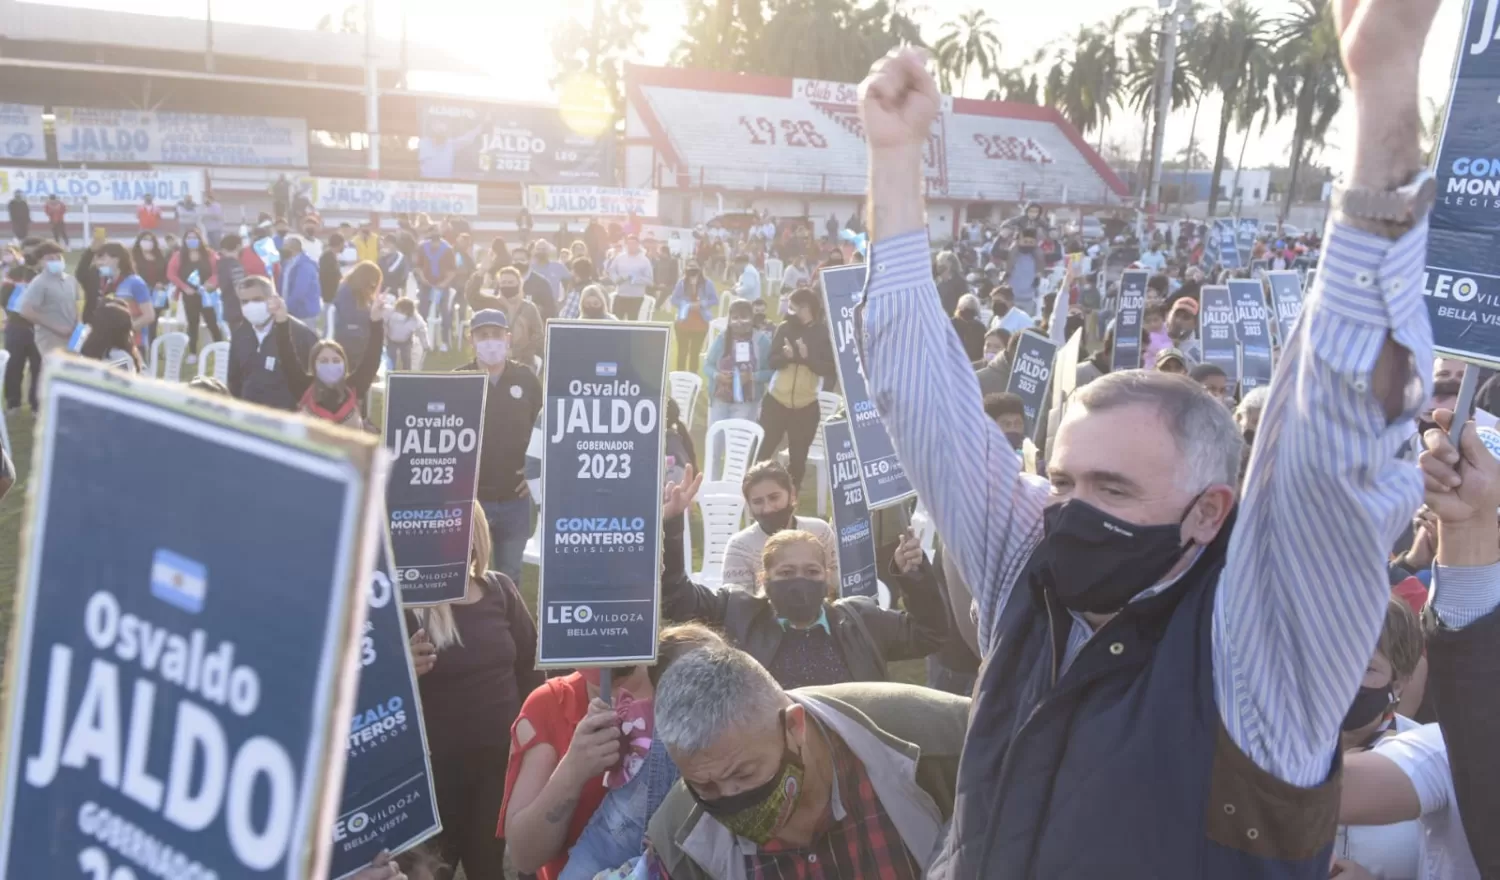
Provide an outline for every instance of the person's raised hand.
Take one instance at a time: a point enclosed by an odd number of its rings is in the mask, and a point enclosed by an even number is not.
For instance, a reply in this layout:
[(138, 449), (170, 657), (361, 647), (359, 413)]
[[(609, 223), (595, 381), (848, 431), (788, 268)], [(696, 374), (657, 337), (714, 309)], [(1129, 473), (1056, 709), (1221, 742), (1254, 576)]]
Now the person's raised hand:
[(935, 80), (926, 68), (927, 55), (919, 49), (907, 47), (895, 50), (874, 64), (869, 74), (859, 86), (860, 108), (867, 141), (872, 151), (921, 150), (929, 138), (931, 126), (940, 108), (940, 97)]
[(351, 876), (350, 880), (406, 880), (406, 876), (400, 868), (389, 851), (383, 851), (373, 859), (371, 864)]
[(600, 776), (618, 762), (622, 753), (621, 733), (618, 727), (618, 719), (613, 709), (601, 699), (596, 697), (589, 704), (588, 713), (575, 729), (574, 734), (567, 751), (561, 760), (558, 769), (574, 775), (574, 779), (581, 782)]
[(907, 528), (903, 533), (901, 539), (895, 552), (893, 564), (896, 571), (902, 574), (911, 574), (917, 571), (926, 556), (913, 529)]
[(684, 477), (681, 482), (670, 482), (666, 485), (663, 495), (662, 518), (668, 520), (684, 514), (699, 490), (703, 481), (703, 474), (697, 472), (693, 465), (689, 464), (685, 467)]
[(1495, 525), (1500, 499), (1500, 464), (1483, 443), (1473, 422), (1464, 425), (1459, 447), (1455, 450), (1447, 435), (1453, 419), (1452, 410), (1437, 409), (1432, 416), (1439, 428), (1427, 430), (1422, 437), (1427, 450), (1418, 457), (1425, 484), (1425, 502), (1445, 528), (1476, 524)]
[(1415, 99), (1420, 57), (1440, 0), (1337, 0), (1334, 12), (1344, 64), (1354, 90), (1359, 93), (1368, 83), (1372, 88), (1398, 88), (1401, 94), (1409, 90)]
[(424, 629), (419, 629), (409, 637), (409, 648), (415, 674), (420, 677), (430, 671), (435, 665), (437, 658), (437, 649)]
[(1430, 568), (1435, 558), (1437, 547), (1438, 518), (1430, 509), (1424, 506), (1417, 511), (1413, 521), (1413, 538), (1411, 546), (1401, 560), (1406, 567), (1414, 571), (1420, 571)]
[(289, 317), (284, 300), (281, 296), (272, 293), (267, 299), (268, 310), (276, 323), (284, 323)]

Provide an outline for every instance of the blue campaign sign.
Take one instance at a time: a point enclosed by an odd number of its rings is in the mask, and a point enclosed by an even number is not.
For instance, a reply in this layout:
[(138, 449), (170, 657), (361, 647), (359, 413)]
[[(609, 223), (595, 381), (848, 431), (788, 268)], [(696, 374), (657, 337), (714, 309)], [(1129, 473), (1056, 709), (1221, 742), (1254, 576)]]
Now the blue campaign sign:
[(1218, 243), (1217, 256), (1218, 262), (1222, 267), (1234, 269), (1242, 266), (1238, 243), (1238, 234), (1235, 222), (1231, 219), (1220, 218), (1215, 220), (1211, 234)]
[(1496, 47), (1496, 4), (1492, 1), (1468, 3), (1465, 29), (1457, 56), (1454, 79), (1436, 158), (1437, 200), (1431, 213), (1424, 289), (1436, 352), (1500, 367), (1500, 231), (1500, 159), (1495, 148), (1500, 139), (1500, 108), (1495, 99), (1500, 90), (1500, 51)]
[(389, 551), (383, 541), (365, 596), (367, 615), (359, 647), (360, 678), (352, 721), (349, 726), (343, 792), (333, 832), (333, 853), (328, 876), (341, 880), (368, 866), (383, 849), (399, 854), (441, 831), (417, 684), (408, 649), (408, 636)]
[(1266, 276), (1270, 284), (1278, 332), (1279, 343), (1284, 347), (1292, 334), (1301, 311), (1303, 296), (1302, 282), (1297, 272), (1290, 270), (1269, 271)]
[(1149, 272), (1133, 270), (1123, 273), (1120, 284), (1119, 310), (1115, 322), (1115, 333), (1112, 354), (1111, 371), (1141, 368), (1143, 352), (1141, 334)]
[(1207, 285), (1201, 288), (1200, 331), (1204, 361), (1219, 366), (1229, 379), (1231, 391), (1238, 384), (1240, 377), (1237, 328), (1235, 309), (1227, 286)]
[(1022, 332), (1017, 348), (1006, 390), (1019, 396), (1023, 403), (1026, 435), (1035, 439), (1039, 413), (1049, 400), (1048, 390), (1054, 361), (1058, 347), (1056, 343), (1031, 332)]
[(1241, 257), (1242, 263), (1249, 258), (1249, 254), (1253, 251), (1255, 240), (1259, 231), (1259, 222), (1253, 218), (1239, 218), (1237, 229), (1237, 239), (1238, 249), (1242, 252)]
[(386, 496), (394, 553), (403, 601), (410, 606), (459, 600), (465, 594), (472, 536), (473, 504), (477, 486), (488, 381), (483, 373), (393, 373), (387, 377), (385, 443), (394, 456)]
[(541, 543), (538, 667), (564, 667), (655, 662), (658, 629), (661, 542), (660, 529), (663, 462), (663, 413), (669, 326), (662, 323), (551, 322), (547, 323), (546, 432), (542, 466)]
[(871, 515), (865, 501), (859, 458), (854, 446), (850, 424), (846, 418), (825, 422), (823, 426), (825, 447), (830, 465), (828, 478), (833, 510), (833, 523), (837, 537), (841, 596), (874, 596), (878, 594), (876, 556)]
[(915, 495), (888, 433), (870, 397), (863, 369), (859, 329), (856, 325), (856, 313), (862, 303), (867, 266), (858, 264), (822, 270), (821, 277), (825, 303), (839, 377), (851, 423), (854, 443), (859, 456), (867, 506), (874, 511), (897, 504)]
[[(352, 650), (364, 617), (361, 587), (370, 574), (378, 515), (370, 479), (375, 439), (329, 434), (292, 416), (202, 396), (59, 359), (48, 367), (36, 481), (32, 484), (7, 688), (3, 801), (0, 805), (0, 876), (11, 878), (324, 878), (331, 844), (327, 820), (336, 807), (344, 759), (345, 715), (353, 700)], [(165, 480), (156, 469), (135, 466), (142, 449), (196, 477)]]
[(1234, 307), (1237, 333), (1240, 345), (1241, 387), (1244, 392), (1270, 383), (1272, 376), (1272, 358), (1271, 339), (1263, 286), (1259, 280), (1231, 279), (1228, 283), (1230, 297)]

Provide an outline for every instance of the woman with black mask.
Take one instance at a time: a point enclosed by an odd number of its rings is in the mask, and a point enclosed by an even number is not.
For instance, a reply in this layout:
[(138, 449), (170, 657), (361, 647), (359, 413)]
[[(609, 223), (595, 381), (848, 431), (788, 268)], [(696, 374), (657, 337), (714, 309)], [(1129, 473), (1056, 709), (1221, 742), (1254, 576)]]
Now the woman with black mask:
[(908, 530), (896, 552), (889, 583), (893, 594), (904, 594), (907, 611), (887, 609), (865, 596), (839, 597), (839, 583), (831, 578), (822, 542), (809, 532), (782, 528), (767, 539), (762, 554), (763, 574), (758, 584), (714, 590), (692, 582), (685, 568), (682, 541), (685, 512), (702, 481), (690, 467), (682, 484), (669, 484), (664, 505), (664, 571), (662, 577), (662, 613), (668, 621), (694, 620), (723, 629), (728, 642), (754, 656), (785, 688), (888, 679), (887, 663), (924, 657), (941, 647), (949, 627), (937, 580), (914, 535)]
[(824, 549), (823, 560), (831, 582), (839, 583), (837, 540), (832, 528), (826, 521), (816, 518), (796, 515), (796, 496), (791, 476), (781, 462), (774, 460), (757, 462), (741, 481), (747, 510), (756, 523), (733, 535), (725, 547), (721, 583), (751, 588), (758, 582), (763, 572), (763, 550), (770, 537), (784, 530), (800, 530), (815, 536)]
[(777, 329), (770, 346), (770, 366), (775, 372), (761, 405), (760, 420), (765, 435), (758, 454), (761, 460), (773, 459), (785, 436), (789, 455), (789, 470), (794, 483), (800, 488), (805, 470), (807, 453), (822, 417), (817, 395), (824, 380), (833, 381), (837, 375), (829, 328), (826, 322), (821, 299), (809, 288), (800, 288), (789, 297), (792, 313)]

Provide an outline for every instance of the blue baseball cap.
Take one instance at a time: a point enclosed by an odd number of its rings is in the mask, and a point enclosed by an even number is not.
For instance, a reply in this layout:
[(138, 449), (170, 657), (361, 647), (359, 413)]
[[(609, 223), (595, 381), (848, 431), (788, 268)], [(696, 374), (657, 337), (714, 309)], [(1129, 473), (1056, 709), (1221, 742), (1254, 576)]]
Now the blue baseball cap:
[(504, 312), (498, 309), (482, 309), (473, 313), (470, 322), (471, 330), (486, 326), (497, 327), (508, 330), (508, 320)]

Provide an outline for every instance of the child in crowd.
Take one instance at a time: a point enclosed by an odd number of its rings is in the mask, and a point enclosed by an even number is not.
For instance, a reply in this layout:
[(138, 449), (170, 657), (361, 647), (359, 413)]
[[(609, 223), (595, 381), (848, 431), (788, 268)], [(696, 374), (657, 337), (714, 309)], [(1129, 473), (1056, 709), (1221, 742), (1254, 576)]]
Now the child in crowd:
[(394, 370), (408, 370), (419, 369), (425, 355), (424, 341), (427, 337), (427, 325), (423, 318), (416, 312), (415, 301), (407, 296), (396, 300), (393, 314), (386, 320), (386, 349)]
[(1145, 307), (1142, 319), (1142, 343), (1145, 349), (1142, 364), (1154, 364), (1156, 358), (1161, 352), (1173, 347), (1173, 342), (1166, 327), (1167, 308), (1165, 302), (1155, 301)]

